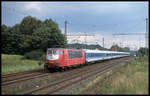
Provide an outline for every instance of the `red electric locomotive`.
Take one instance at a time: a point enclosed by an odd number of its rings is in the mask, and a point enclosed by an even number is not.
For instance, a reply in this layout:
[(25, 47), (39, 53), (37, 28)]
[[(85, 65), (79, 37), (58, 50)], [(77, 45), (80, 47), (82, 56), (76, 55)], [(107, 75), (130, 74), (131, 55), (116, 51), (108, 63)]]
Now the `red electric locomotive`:
[(84, 51), (81, 49), (73, 49), (57, 48), (51, 48), (47, 49), (46, 59), (45, 68), (49, 70), (55, 69), (59, 69), (61, 70), (74, 66), (81, 64), (85, 64), (85, 51)]

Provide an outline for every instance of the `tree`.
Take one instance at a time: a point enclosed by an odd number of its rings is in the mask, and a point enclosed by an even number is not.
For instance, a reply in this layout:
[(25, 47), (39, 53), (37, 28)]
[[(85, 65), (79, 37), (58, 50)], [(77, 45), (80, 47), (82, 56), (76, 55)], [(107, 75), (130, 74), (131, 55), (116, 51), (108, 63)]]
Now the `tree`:
[(131, 50), (129, 49), (131, 48), (127, 47), (122, 48), (117, 45), (112, 45), (110, 49), (110, 50), (115, 51), (125, 52), (129, 52)]
[[(15, 32), (17, 31), (14, 32), (14, 29), (11, 27), (7, 27), (4, 25), (2, 25), (2, 51), (3, 53), (12, 54), (17, 53), (18, 49), (17, 51), (18, 46), (17, 42), (18, 40), (18, 36)], [(16, 27), (15, 25), (14, 28)]]
[(20, 24), (20, 28), (21, 38), (21, 43), (19, 43), (19, 45), (21, 49), (21, 54), (25, 54), (24, 53), (32, 51), (32, 45), (31, 47), (32, 39), (33, 38), (35, 37), (32, 37), (32, 35), (36, 29), (40, 27), (42, 23), (43, 22), (34, 17), (28, 16), (26, 17), (24, 17)]
[(138, 51), (137, 55), (140, 56), (149, 55), (149, 49), (147, 48), (141, 47)]
[(123, 50), (125, 52), (129, 52), (130, 50), (130, 48), (128, 47), (124, 47)]
[(62, 45), (66, 44), (66, 39), (64, 35), (63, 35), (59, 29), (57, 24), (50, 19), (48, 21), (48, 19), (43, 22), (41, 27), (36, 29), (34, 33), (33, 32), (32, 37), (35, 37), (33, 38), (32, 39), (32, 45), (36, 45), (31, 47), (35, 49), (40, 47), (40, 45), (42, 49), (47, 49), (45, 48), (52, 47), (54, 45)]
[(112, 45), (110, 49), (110, 50), (115, 51), (120, 51), (120, 47), (117, 45)]
[(4, 49), (7, 48), (7, 44), (6, 46), (7, 42), (8, 33), (7, 30), (7, 26), (5, 25), (3, 25), (2, 24), (1, 29), (2, 35), (1, 33), (2, 37), (2, 51), (3, 53), (7, 53), (8, 52)]
[(41, 21), (34, 17), (28, 16), (26, 17), (24, 17), (20, 24), (20, 32), (25, 35), (32, 35), (34, 31), (35, 30), (41, 26), (42, 21)]

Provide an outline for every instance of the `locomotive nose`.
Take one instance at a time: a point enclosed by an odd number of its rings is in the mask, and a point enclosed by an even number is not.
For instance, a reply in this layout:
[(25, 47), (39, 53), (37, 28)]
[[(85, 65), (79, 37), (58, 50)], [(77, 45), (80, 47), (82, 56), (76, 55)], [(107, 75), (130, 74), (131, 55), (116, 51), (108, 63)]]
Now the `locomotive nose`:
[(50, 68), (55, 67), (58, 65), (59, 55), (59, 50), (53, 49), (51, 49), (47, 51), (47, 53), (46, 60), (48, 61), (46, 61), (48, 65), (48, 67), (52, 67)]
[(56, 67), (58, 65), (58, 61), (56, 60), (47, 60), (48, 67)]

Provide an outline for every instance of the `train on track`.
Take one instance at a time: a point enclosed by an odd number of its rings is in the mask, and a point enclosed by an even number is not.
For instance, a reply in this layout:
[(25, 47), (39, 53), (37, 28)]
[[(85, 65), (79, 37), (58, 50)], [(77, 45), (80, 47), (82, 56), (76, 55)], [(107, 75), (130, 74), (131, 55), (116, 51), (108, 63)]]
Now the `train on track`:
[(99, 61), (112, 59), (117, 58), (123, 57), (130, 56), (130, 53), (126, 52), (107, 51), (97, 50), (81, 49), (77, 49), (61, 48), (48, 48), (47, 51), (46, 55), (46, 59), (45, 66), (44, 64), (45, 69), (50, 71), (51, 70), (57, 69), (61, 71), (67, 69), (71, 67), (83, 65), (87, 65), (86, 64), (95, 62)]

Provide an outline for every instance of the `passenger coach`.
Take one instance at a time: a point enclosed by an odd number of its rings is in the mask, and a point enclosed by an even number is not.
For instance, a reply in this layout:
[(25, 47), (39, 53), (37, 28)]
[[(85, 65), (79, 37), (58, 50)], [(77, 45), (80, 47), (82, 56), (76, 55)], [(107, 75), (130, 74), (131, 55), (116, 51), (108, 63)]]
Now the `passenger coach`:
[(128, 56), (131, 54), (127, 52), (120, 52), (112, 51), (108, 51), (94, 50), (89, 50), (85, 49), (86, 62), (93, 62), (101, 60), (104, 60), (116, 58)]

